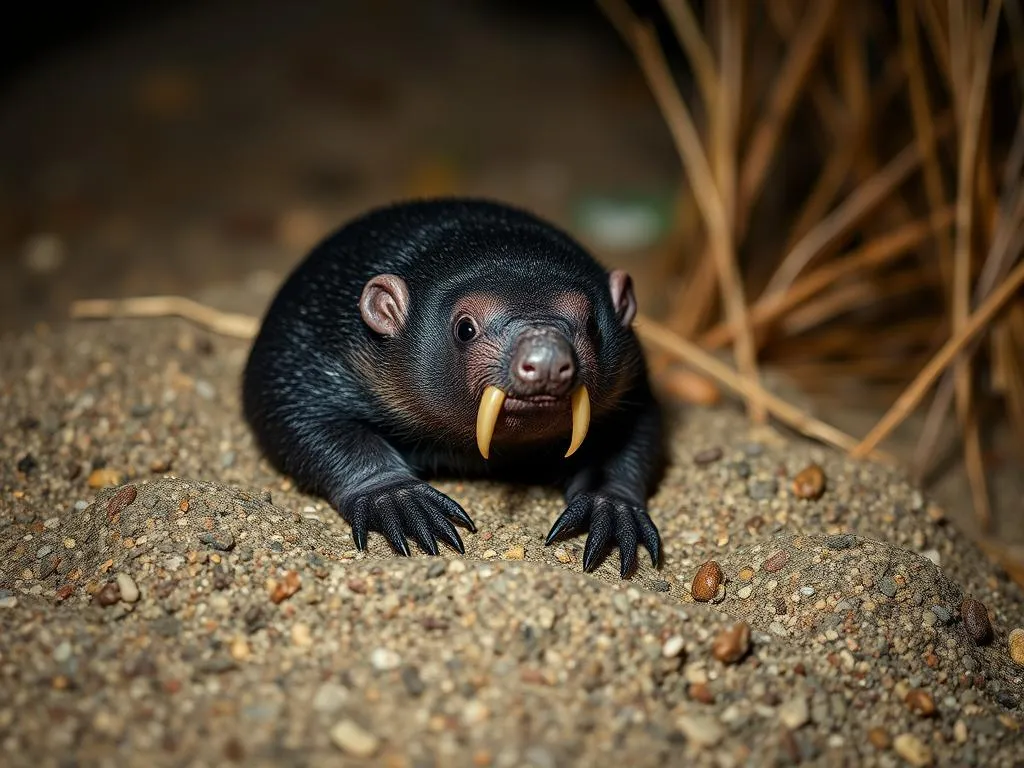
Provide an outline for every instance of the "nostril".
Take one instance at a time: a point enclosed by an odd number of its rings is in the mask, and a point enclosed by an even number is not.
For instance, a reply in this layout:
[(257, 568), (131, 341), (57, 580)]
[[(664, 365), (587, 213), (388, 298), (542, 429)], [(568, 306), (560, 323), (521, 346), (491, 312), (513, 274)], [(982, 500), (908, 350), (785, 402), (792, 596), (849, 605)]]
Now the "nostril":
[(524, 363), (521, 367), (522, 372), (530, 374), (535, 373), (536, 370), (534, 365), (529, 363)]

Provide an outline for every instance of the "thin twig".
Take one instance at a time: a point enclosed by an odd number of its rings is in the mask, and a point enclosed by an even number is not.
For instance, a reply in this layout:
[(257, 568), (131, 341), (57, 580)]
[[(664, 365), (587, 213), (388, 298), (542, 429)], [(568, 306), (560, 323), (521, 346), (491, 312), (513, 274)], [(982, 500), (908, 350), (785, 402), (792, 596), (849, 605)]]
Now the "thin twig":
[[(978, 42), (981, 56), (974, 64), (968, 92), (960, 96), (964, 103), (959, 161), (954, 260), (953, 329), (959, 333), (966, 323), (970, 307), (970, 277), (975, 177), (980, 129), (996, 31), (1002, 0), (991, 0)], [(977, 421), (972, 404), (971, 370), (968, 359), (962, 356), (955, 362), (954, 371), (957, 410), (964, 434), (967, 468), (972, 488), (975, 511), (985, 524), (990, 517)], [(953, 32), (954, 14), (968, 15), (958, 0), (950, 0), (951, 41), (955, 66), (968, 67), (968, 61), (959, 59), (970, 55), (970, 34)]]
[(808, 14), (794, 40), (790, 43), (786, 59), (781, 66), (768, 99), (764, 117), (754, 129), (740, 173), (737, 214), (738, 232), (745, 232), (747, 220), (758, 196), (776, 150), (781, 134), (787, 123), (798, 96), (819, 54), (837, 7), (836, 0), (818, 0), (810, 5)]
[(688, 0), (662, 0), (661, 3), (692, 66), (702, 98), (709, 108), (714, 104), (720, 91), (719, 77), (712, 53), (700, 29), (699, 23), (691, 8)]
[(77, 319), (103, 319), (119, 317), (131, 317), (136, 318), (177, 316), (195, 323), (221, 335), (243, 339), (254, 338), (259, 326), (259, 319), (251, 316), (220, 311), (181, 296), (153, 296), (110, 300), (104, 299), (82, 300), (73, 302), (70, 309), (70, 317)]
[[(758, 367), (746, 309), (746, 301), (737, 265), (729, 222), (689, 109), (676, 88), (653, 29), (634, 18), (625, 28), (629, 34), (627, 41), (633, 49), (665, 118), (693, 187), (707, 227), (718, 272), (720, 289), (727, 316), (736, 330), (736, 357), (740, 371), (755, 382), (759, 379)], [(748, 404), (751, 416), (757, 423), (765, 419), (765, 408), (757, 399), (757, 392), (753, 390), (754, 395)], [(601, 0), (602, 6), (612, 4), (620, 18), (627, 18), (630, 12), (620, 0)]]
[[(848, 196), (845, 201), (804, 236), (784, 258), (761, 295), (768, 296), (784, 292), (804, 268), (823, 251), (844, 235), (854, 226), (887, 198), (891, 191), (904, 181), (918, 166), (922, 159), (920, 147), (914, 143), (905, 148), (885, 166)], [(941, 134), (950, 129), (949, 121), (942, 121), (937, 130)]]
[[(887, 264), (919, 245), (932, 235), (949, 227), (953, 219), (953, 207), (948, 207), (932, 216), (931, 221), (915, 221), (867, 243), (839, 259), (828, 262), (795, 282), (785, 293), (762, 297), (751, 307), (750, 316), (755, 333), (793, 308), (844, 278)], [(707, 349), (715, 349), (731, 341), (731, 328), (725, 323), (720, 323), (705, 334), (701, 339), (701, 346)]]
[[(702, 373), (714, 379), (731, 391), (748, 399), (757, 399), (764, 403), (767, 410), (782, 422), (805, 435), (847, 452), (857, 445), (856, 439), (838, 429), (822, 422), (742, 376), (712, 355), (674, 333), (669, 329), (647, 318), (639, 318), (636, 324), (636, 330), (641, 339), (671, 355)], [(880, 451), (873, 451), (872, 457), (881, 460), (892, 461), (891, 457)]]
[(975, 336), (979, 334), (1024, 284), (1024, 261), (1011, 272), (1007, 278), (969, 318), (967, 323), (958, 333), (954, 334), (922, 370), (870, 432), (851, 452), (854, 457), (864, 457), (871, 453), (917, 406), (941, 373)]
[[(921, 57), (916, 18), (911, 0), (899, 0), (899, 17), (903, 43), (902, 47), (904, 63), (907, 73), (912, 113), (917, 139), (923, 155), (923, 171), (926, 193), (931, 210), (936, 211), (945, 206), (946, 195), (936, 154), (936, 136)], [(952, 257), (948, 239), (943, 234), (935, 239), (939, 252), (939, 271), (948, 283), (952, 281), (951, 269)]]

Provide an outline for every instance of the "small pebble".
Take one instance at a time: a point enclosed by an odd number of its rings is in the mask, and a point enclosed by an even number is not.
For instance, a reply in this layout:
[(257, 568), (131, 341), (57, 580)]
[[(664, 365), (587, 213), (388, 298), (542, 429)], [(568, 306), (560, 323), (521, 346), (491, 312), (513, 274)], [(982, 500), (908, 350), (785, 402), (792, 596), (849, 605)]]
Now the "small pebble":
[(880, 727), (873, 727), (868, 732), (868, 741), (878, 750), (883, 751), (888, 749), (891, 745), (891, 739), (887, 731)]
[(703, 704), (713, 704), (715, 700), (714, 696), (707, 684), (702, 682), (698, 682), (689, 684), (687, 691), (688, 697)]
[(933, 605), (930, 610), (936, 617), (941, 624), (947, 625), (953, 620), (952, 612), (946, 607), (942, 605)]
[(742, 621), (718, 633), (712, 644), (712, 655), (719, 661), (726, 664), (732, 664), (742, 659), (750, 649), (751, 632), (749, 625)]
[(108, 520), (112, 520), (117, 515), (133, 503), (137, 497), (137, 489), (132, 485), (128, 485), (119, 489), (109, 501), (106, 510)]
[(810, 716), (808, 704), (806, 698), (802, 696), (798, 696), (782, 704), (778, 710), (778, 716), (781, 723), (787, 728), (791, 730), (795, 730), (801, 727), (808, 722)]
[(655, 580), (650, 583), (650, 587), (653, 591), (658, 592), (668, 592), (670, 589), (670, 585), (668, 581), (662, 580)]
[(713, 747), (721, 741), (725, 734), (723, 727), (715, 720), (708, 717), (693, 715), (683, 715), (676, 720), (677, 728), (682, 731), (689, 743), (699, 748)]
[(704, 466), (715, 462), (722, 458), (723, 453), (721, 447), (712, 447), (698, 452), (694, 457), (694, 463), (699, 466)]
[(878, 580), (878, 587), (879, 591), (888, 598), (893, 599), (897, 593), (898, 587), (892, 578), (887, 575)]
[(16, 607), (18, 603), (18, 598), (14, 595), (7, 595), (9, 596), (0, 597), (0, 608), (10, 609)]
[(855, 546), (856, 542), (856, 537), (851, 534), (841, 534), (837, 535), (828, 536), (825, 541), (825, 546), (829, 549), (837, 551), (849, 549)]
[(387, 671), (396, 669), (401, 665), (402, 661), (400, 655), (395, 651), (389, 648), (379, 647), (372, 652), (370, 658), (370, 662), (373, 667), (380, 671)]
[(931, 764), (933, 759), (932, 750), (913, 734), (905, 733), (897, 736), (893, 742), (893, 747), (897, 754), (912, 766), (923, 768)]
[(788, 563), (789, 557), (788, 553), (780, 550), (772, 555), (762, 563), (761, 570), (766, 572), (773, 573), (779, 571)]
[(115, 487), (121, 483), (121, 478), (120, 473), (112, 469), (106, 468), (102, 468), (92, 471), (87, 480), (87, 483), (90, 488), (97, 489), (109, 487)]
[(1008, 709), (1016, 709), (1019, 705), (1019, 701), (1017, 697), (1007, 691), (999, 691), (995, 696), (996, 701), (999, 705)]
[(53, 660), (59, 664), (66, 662), (71, 658), (72, 652), (71, 644), (67, 641), (63, 641), (53, 650), (52, 654)]
[(750, 482), (748, 486), (748, 494), (751, 499), (756, 500), (766, 500), (776, 496), (778, 489), (777, 481), (773, 479), (767, 480), (759, 480), (755, 479)]
[(103, 585), (94, 595), (94, 599), (97, 604), (103, 607), (108, 607), (118, 603), (121, 599), (121, 594), (119, 586), (116, 581), (111, 581)]
[(333, 744), (342, 751), (354, 757), (368, 758), (373, 756), (379, 748), (379, 738), (351, 720), (345, 720), (339, 721), (330, 731), (330, 737)]
[(711, 560), (702, 564), (695, 575), (691, 587), (691, 594), (696, 601), (705, 602), (712, 600), (717, 593), (723, 577), (722, 569), (716, 561)]
[(792, 484), (792, 489), (795, 496), (802, 499), (816, 500), (821, 497), (824, 492), (826, 482), (825, 475), (821, 467), (816, 464), (811, 464), (796, 475)]
[(936, 712), (936, 707), (933, 699), (927, 692), (918, 688), (909, 691), (905, 697), (905, 702), (910, 709), (923, 717), (932, 717)]
[(430, 564), (425, 575), (429, 579), (433, 579), (444, 575), (447, 570), (447, 562), (443, 560), (439, 560)]
[(207, 546), (219, 551), (229, 551), (233, 549), (235, 545), (235, 540), (230, 531), (214, 531), (212, 532), (205, 532), (200, 535), (200, 541)]
[(298, 647), (308, 647), (312, 645), (313, 641), (310, 626), (304, 623), (296, 623), (291, 630), (291, 639), (293, 644)]
[(412, 696), (417, 697), (423, 694), (426, 690), (426, 686), (421, 677), (418, 668), (411, 666), (404, 666), (401, 671), (401, 680), (407, 692)]
[(673, 635), (664, 642), (661, 650), (662, 656), (666, 658), (673, 658), (678, 656), (683, 650), (685, 643), (683, 638), (679, 635)]
[(521, 546), (516, 546), (509, 549), (502, 554), (502, 559), (507, 560), (523, 560), (525, 557), (525, 547)]
[(961, 606), (961, 614), (968, 633), (975, 644), (984, 645), (992, 641), (993, 633), (987, 610), (983, 603), (971, 598), (964, 600)]
[(1009, 653), (1012, 660), (1018, 665), (1024, 667), (1024, 628), (1017, 628), (1012, 630), (1009, 635), (1008, 641)]
[(747, 599), (751, 596), (752, 592), (752, 587), (749, 585), (745, 585), (737, 590), (736, 594), (738, 598), (743, 599)]
[(116, 582), (120, 592), (120, 599), (127, 603), (134, 603), (138, 601), (140, 596), (140, 592), (135, 582), (129, 574), (124, 572), (119, 572), (116, 576)]

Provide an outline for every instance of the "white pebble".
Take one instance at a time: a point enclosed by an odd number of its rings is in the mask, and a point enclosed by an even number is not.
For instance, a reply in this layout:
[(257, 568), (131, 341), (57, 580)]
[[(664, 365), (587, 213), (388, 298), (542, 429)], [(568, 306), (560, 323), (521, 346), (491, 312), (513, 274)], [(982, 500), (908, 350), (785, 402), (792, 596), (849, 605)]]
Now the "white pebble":
[(663, 645), (661, 650), (662, 654), (665, 658), (673, 658), (678, 656), (682, 651), (684, 647), (684, 639), (678, 635), (673, 635), (666, 640)]
[(367, 758), (373, 756), (379, 746), (379, 738), (351, 720), (342, 720), (331, 729), (330, 736), (332, 743), (339, 749), (352, 756)]
[(386, 648), (381, 647), (376, 649), (371, 653), (370, 660), (372, 666), (379, 671), (386, 671), (398, 668), (401, 664), (401, 657), (396, 651)]
[(124, 572), (119, 572), (116, 577), (117, 584), (119, 588), (121, 596), (121, 600), (127, 603), (133, 603), (139, 600), (140, 594), (139, 589), (130, 575)]
[(697, 747), (712, 747), (719, 743), (724, 736), (724, 730), (718, 722), (707, 717), (691, 715), (685, 715), (678, 718), (677, 725), (690, 743)]
[(778, 710), (778, 716), (781, 723), (790, 730), (796, 730), (805, 724), (809, 718), (809, 711), (807, 702), (805, 698), (801, 696), (797, 696), (781, 705)]

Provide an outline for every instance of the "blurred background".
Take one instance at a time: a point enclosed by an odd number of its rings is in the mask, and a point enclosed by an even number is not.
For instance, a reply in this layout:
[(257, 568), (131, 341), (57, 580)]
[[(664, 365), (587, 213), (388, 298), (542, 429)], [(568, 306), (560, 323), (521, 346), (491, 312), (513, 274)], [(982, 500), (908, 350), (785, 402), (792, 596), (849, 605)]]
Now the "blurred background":
[[(245, 2), (165, 0), (143, 4), (108, 0), (63, 9), (29, 6), (0, 32), (0, 334), (64, 320), (74, 299), (180, 293), (228, 310), (259, 314), (284, 275), (320, 237), (352, 215), (396, 198), (450, 193), (482, 195), (525, 206), (567, 228), (605, 261), (633, 272), (644, 313), (794, 404), (860, 440), (942, 347), (1002, 287), (1010, 291), (965, 358), (887, 437), (882, 447), (906, 461), (958, 526), (980, 540), (1010, 569), (1021, 569), (1024, 525), (1024, 303), (1011, 284), (1024, 241), (1022, 84), (1024, 80), (1024, 24), (1019, 1), (905, 0), (895, 3), (841, 3), (833, 0), (697, 3), (490, 0)], [(652, 350), (651, 366), (664, 397), (710, 406), (731, 393), (660, 346)]]

